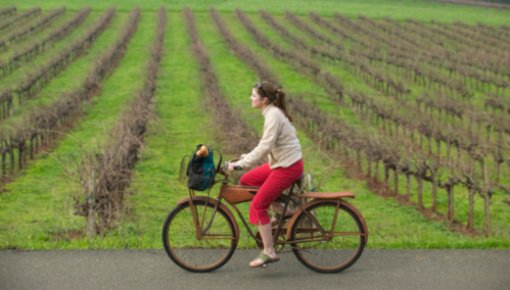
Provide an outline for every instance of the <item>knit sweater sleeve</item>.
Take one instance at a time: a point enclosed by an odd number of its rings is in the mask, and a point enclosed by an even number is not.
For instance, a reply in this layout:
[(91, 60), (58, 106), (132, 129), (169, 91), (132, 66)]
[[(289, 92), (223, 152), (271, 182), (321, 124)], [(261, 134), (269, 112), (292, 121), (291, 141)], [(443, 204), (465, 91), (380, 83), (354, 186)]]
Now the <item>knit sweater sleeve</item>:
[(278, 137), (279, 133), (281, 129), (281, 123), (279, 119), (277, 114), (268, 113), (265, 117), (264, 127), (263, 131), (263, 135), (257, 146), (242, 159), (236, 163), (240, 166), (246, 168), (251, 167), (261, 160), (267, 156), (273, 147)]

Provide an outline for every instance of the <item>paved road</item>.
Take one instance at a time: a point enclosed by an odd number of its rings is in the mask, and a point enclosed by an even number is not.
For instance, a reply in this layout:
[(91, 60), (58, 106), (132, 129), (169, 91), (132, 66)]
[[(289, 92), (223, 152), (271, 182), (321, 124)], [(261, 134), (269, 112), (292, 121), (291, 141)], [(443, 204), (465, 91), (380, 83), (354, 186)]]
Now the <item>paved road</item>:
[(358, 262), (345, 272), (338, 274), (317, 274), (302, 266), (290, 252), (281, 254), (282, 260), (264, 269), (250, 269), (246, 263), (259, 252), (252, 250), (238, 250), (226, 265), (213, 273), (201, 274), (189, 273), (175, 266), (162, 250), (133, 251), (129, 250), (103, 251), (17, 251), (5, 250), (0, 252), (0, 290), (33, 289), (163, 289), (240, 289), (244, 290), (259, 289), (410, 289), (460, 289), (465, 290), (510, 289), (510, 250), (366, 250)]

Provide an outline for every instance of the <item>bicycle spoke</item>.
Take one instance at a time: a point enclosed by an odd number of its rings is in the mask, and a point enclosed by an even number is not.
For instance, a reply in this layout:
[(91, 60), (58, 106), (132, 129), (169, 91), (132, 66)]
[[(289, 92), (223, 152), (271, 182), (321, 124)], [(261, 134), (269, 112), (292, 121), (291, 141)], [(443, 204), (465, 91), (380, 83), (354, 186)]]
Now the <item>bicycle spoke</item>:
[[(227, 215), (220, 209), (216, 210), (212, 204), (207, 205), (203, 202), (195, 202), (193, 208), (186, 204), (175, 210), (168, 217), (164, 227), (163, 236), (163, 241), (167, 252), (170, 258), (180, 266), (190, 271), (204, 272), (213, 270), (224, 264), (231, 256), (237, 244), (237, 238), (232, 223)], [(196, 234), (197, 228), (202, 233), (203, 227), (207, 227), (207, 231), (201, 234), (199, 239)]]
[[(364, 246), (364, 229), (358, 218), (349, 209), (342, 207), (338, 208), (336, 202), (329, 201), (325, 201), (308, 209), (308, 213), (313, 213), (313, 218), (308, 214), (304, 213), (300, 215), (293, 226), (291, 240), (292, 249), (296, 256), (303, 264), (312, 269), (319, 272), (338, 272), (348, 267), (359, 257)], [(324, 229), (324, 233), (318, 229)]]

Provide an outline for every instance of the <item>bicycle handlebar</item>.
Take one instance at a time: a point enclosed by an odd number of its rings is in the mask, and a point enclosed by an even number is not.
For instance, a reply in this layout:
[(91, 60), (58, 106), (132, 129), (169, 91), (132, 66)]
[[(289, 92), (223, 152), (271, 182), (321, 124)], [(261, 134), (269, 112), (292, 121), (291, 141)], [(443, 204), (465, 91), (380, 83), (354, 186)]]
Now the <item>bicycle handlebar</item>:
[[(233, 160), (224, 162), (227, 164), (225, 164), (226, 168), (228, 168), (230, 163), (233, 162), (235, 162), (239, 160), (240, 159), (235, 159)], [(236, 165), (235, 167), (234, 165), (234, 170), (238, 170), (237, 171), (243, 170), (243, 167), (238, 165)]]
[[(224, 161), (224, 163), (222, 169), (220, 171), (222, 174), (228, 176), (228, 168), (230, 163), (239, 160), (233, 159), (235, 160), (228, 161)], [(234, 170), (239, 171), (243, 170), (244, 168), (240, 166), (234, 166)]]

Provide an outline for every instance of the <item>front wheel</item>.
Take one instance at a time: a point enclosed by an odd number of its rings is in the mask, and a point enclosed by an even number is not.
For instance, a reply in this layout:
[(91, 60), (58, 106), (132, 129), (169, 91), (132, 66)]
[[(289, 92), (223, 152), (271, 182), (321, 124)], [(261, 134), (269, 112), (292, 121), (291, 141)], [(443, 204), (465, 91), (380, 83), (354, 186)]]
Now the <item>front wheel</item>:
[(216, 212), (214, 204), (198, 200), (193, 202), (193, 207), (188, 203), (178, 205), (168, 216), (163, 227), (163, 243), (167, 254), (177, 265), (186, 270), (193, 272), (207, 272), (215, 270), (222, 266), (230, 259), (236, 248), (238, 238), (232, 221), (223, 209), (218, 207)]
[(346, 205), (341, 202), (338, 208), (338, 212), (335, 214), (337, 207), (337, 201), (323, 201), (311, 206), (300, 214), (293, 225), (291, 231), (291, 244), (293, 252), (299, 261), (307, 267), (317, 272), (324, 273), (336, 273), (344, 270), (353, 265), (363, 252), (365, 246), (367, 234), (361, 219), (356, 212)]

